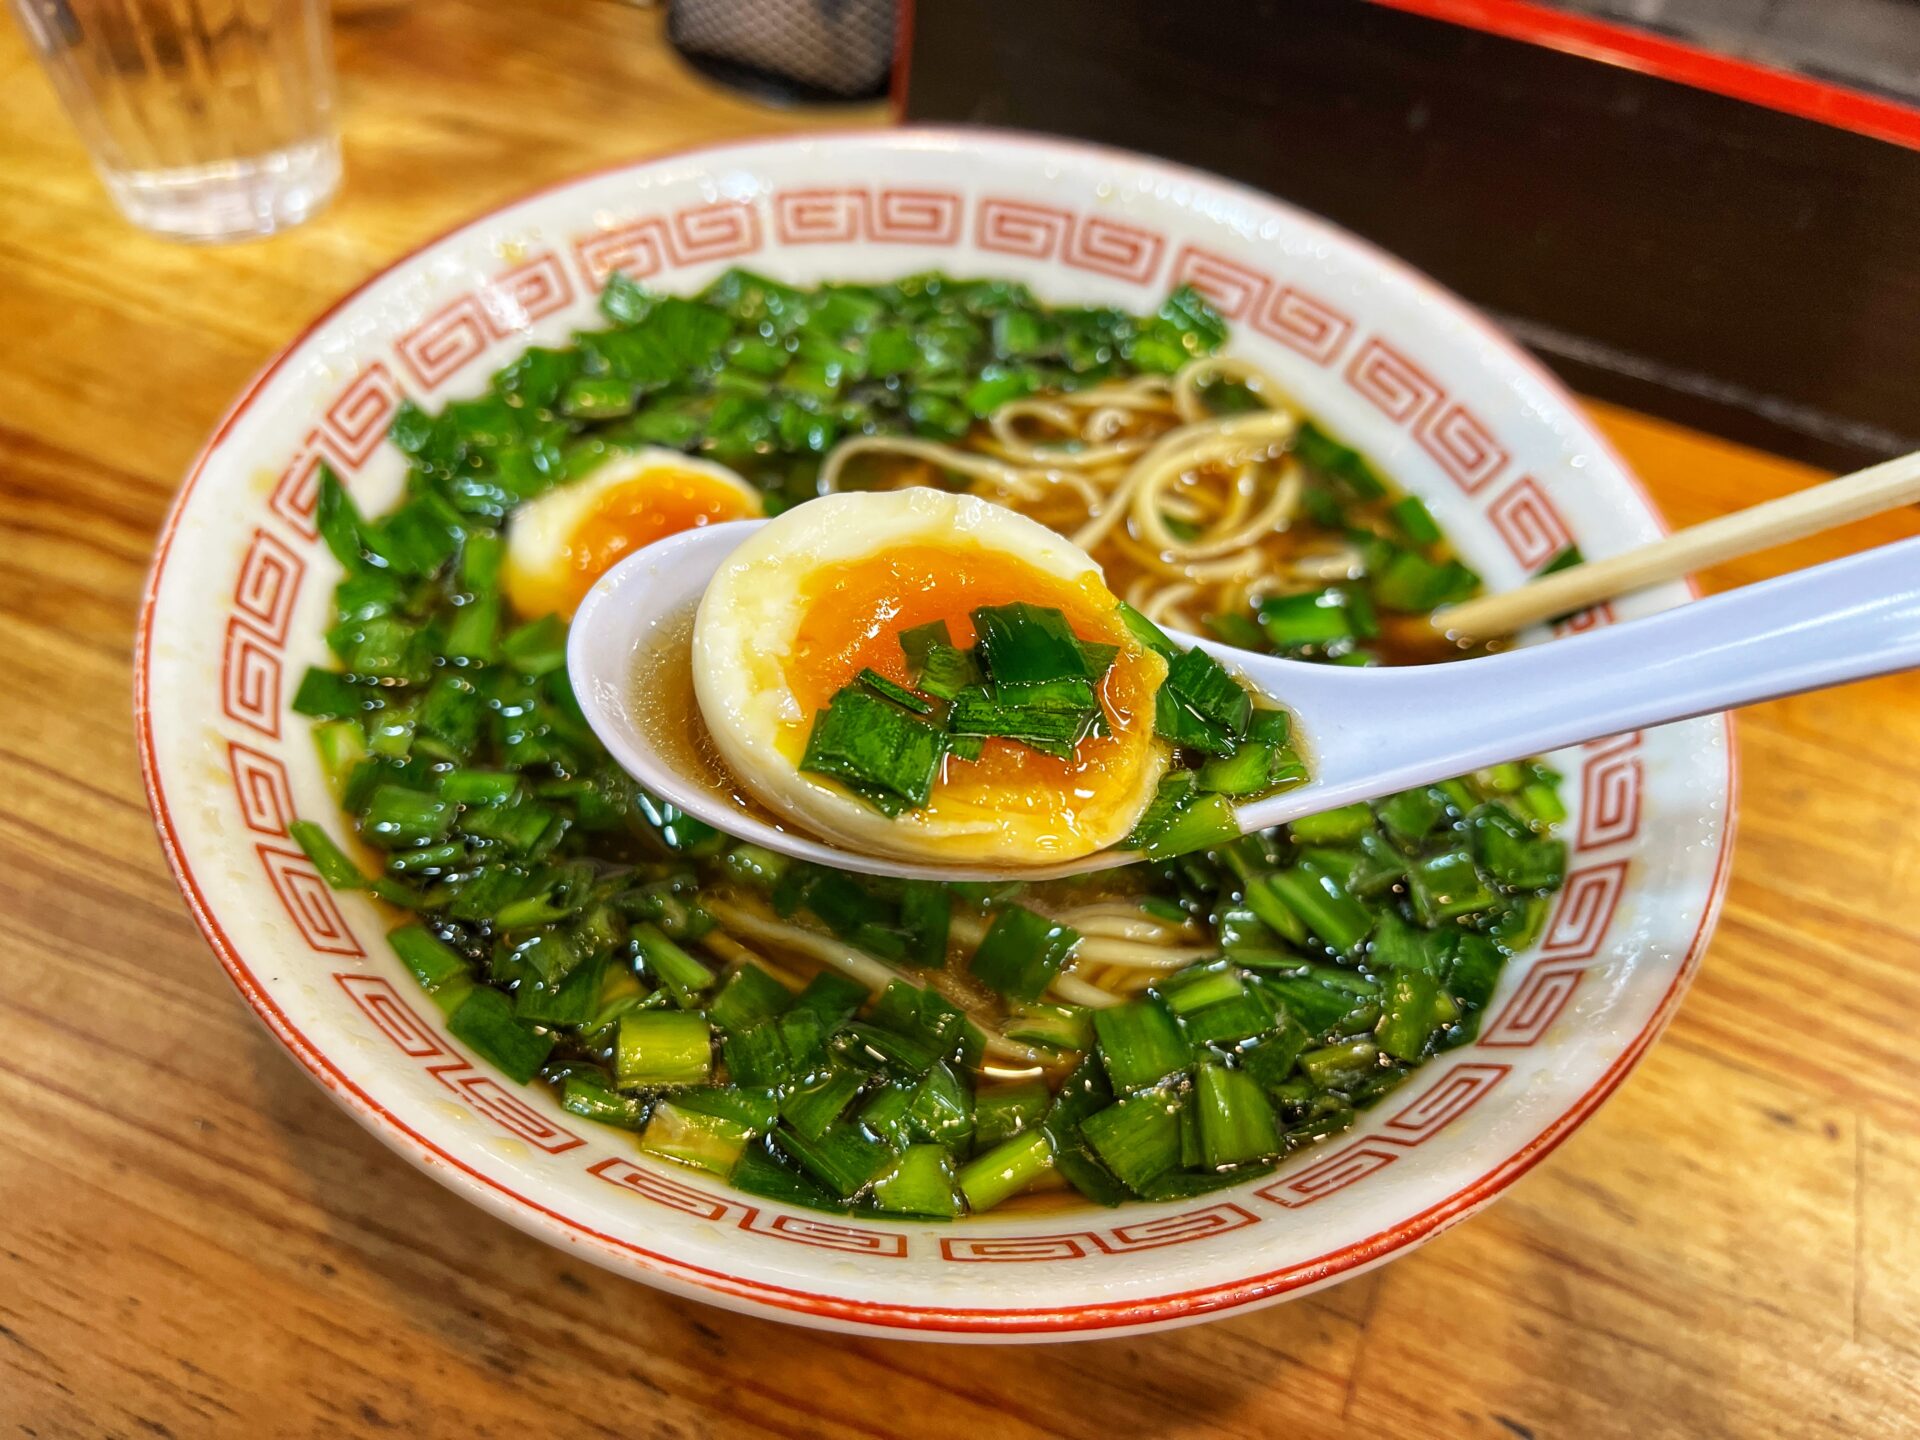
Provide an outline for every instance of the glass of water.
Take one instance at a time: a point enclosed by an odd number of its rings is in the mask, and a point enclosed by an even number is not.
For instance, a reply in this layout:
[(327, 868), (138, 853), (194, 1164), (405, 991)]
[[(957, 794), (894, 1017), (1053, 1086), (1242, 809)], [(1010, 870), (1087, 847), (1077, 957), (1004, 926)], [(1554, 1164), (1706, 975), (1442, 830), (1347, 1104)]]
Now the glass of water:
[(185, 239), (216, 240), (268, 234), (307, 219), (329, 200), (341, 176), (339, 150), (332, 115), (332, 63), (327, 0), (10, 0), (32, 45), (84, 139), (112, 198), (131, 221), (156, 232)]

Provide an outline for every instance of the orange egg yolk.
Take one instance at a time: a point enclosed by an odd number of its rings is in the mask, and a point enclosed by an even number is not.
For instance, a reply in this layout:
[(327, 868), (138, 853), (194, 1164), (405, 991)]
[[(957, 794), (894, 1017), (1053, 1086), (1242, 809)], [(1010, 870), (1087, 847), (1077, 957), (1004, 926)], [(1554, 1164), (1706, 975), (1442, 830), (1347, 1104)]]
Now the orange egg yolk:
[(527, 615), (555, 613), (569, 620), (597, 580), (626, 556), (663, 538), (692, 528), (759, 515), (759, 506), (733, 484), (696, 470), (656, 469), (606, 490), (574, 524), (563, 548), (543, 573), (510, 575), (509, 586), (516, 609)]
[(956, 647), (974, 645), (973, 609), (1022, 601), (1060, 610), (1078, 638), (1121, 647), (1099, 688), (1109, 733), (1082, 739), (1071, 760), (1050, 756), (1011, 740), (988, 738), (977, 762), (949, 758), (924, 814), (931, 821), (964, 810), (1020, 811), (1036, 819), (1054, 819), (1070, 835), (1083, 812), (1133, 788), (1131, 780), (1151, 749), (1153, 700), (1165, 672), (1164, 662), (1133, 639), (1115, 613), (1117, 602), (1095, 571), (1068, 581), (1001, 552), (976, 546), (919, 544), (820, 569), (808, 580), (792, 647), (784, 662), (787, 684), (807, 719), (789, 726), (781, 748), (797, 759), (815, 714), (866, 667), (898, 683), (912, 685), (898, 637), (902, 630), (943, 620)]

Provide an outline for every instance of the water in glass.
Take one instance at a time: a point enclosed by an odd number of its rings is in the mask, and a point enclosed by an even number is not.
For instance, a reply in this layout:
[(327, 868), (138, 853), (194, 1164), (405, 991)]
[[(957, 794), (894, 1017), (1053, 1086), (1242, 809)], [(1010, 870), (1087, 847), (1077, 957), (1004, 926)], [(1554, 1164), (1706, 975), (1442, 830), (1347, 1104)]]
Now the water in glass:
[(209, 240), (266, 234), (304, 220), (328, 200), (339, 180), (340, 158), (332, 116), (332, 64), (326, 0), (10, 0), (116, 203), (131, 220), (154, 231), (184, 238)]

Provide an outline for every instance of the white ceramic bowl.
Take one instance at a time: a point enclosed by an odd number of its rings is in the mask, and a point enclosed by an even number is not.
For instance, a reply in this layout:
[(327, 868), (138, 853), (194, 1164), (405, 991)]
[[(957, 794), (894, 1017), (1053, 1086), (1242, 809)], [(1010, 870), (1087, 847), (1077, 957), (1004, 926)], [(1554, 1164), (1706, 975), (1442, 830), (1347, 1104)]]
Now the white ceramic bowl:
[[(519, 349), (595, 324), (594, 293), (616, 267), (669, 291), (692, 291), (735, 262), (796, 282), (888, 278), (930, 267), (1026, 280), (1044, 300), (1149, 308), (1183, 280), (1205, 290), (1234, 324), (1232, 347), (1276, 373), (1307, 407), (1421, 497), (1492, 587), (1511, 587), (1574, 540), (1592, 557), (1655, 538), (1663, 527), (1636, 482), (1555, 381), (1461, 302), (1353, 237), (1259, 194), (1196, 172), (1126, 153), (994, 132), (902, 130), (738, 144), (637, 164), (567, 183), (475, 221), (389, 268), (327, 312), (247, 388), (193, 467), (164, 530), (138, 630), (137, 723), (150, 800), (168, 857), (197, 920), (239, 990), (291, 1053), (361, 1121), (414, 1164), (526, 1231), (667, 1290), (791, 1321), (896, 1336), (1041, 1339), (1167, 1326), (1303, 1293), (1392, 1258), (1487, 1203), (1583, 1121), (1642, 1054), (1677, 1005), (1710, 931), (1726, 874), (1734, 781), (1728, 727), (1708, 718), (1561, 754), (1572, 804), (1570, 873), (1539, 948), (1510, 964), (1477, 1044), (1443, 1055), (1346, 1133), (1258, 1181), (1196, 1201), (939, 1224), (893, 1224), (789, 1211), (641, 1156), (626, 1137), (566, 1115), (543, 1090), (513, 1085), (464, 1052), (384, 944), (385, 919), (365, 897), (331, 894), (287, 835), (295, 815), (339, 825), (303, 722), (286, 708), (304, 666), (324, 658), (322, 631), (337, 568), (314, 536), (315, 466), (326, 459), (376, 513), (397, 494), (404, 466), (382, 436), (401, 394), (432, 404), (475, 393)], [(1579, 628), (1685, 599), (1678, 585), (1569, 622)]]

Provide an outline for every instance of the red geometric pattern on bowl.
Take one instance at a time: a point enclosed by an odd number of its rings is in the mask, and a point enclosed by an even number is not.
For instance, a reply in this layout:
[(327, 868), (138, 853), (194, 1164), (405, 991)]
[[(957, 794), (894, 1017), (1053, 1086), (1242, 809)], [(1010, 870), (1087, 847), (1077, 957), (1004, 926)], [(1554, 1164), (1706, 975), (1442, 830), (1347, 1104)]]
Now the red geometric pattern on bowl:
[(1068, 265), (1147, 285), (1157, 271), (1167, 241), (1161, 235), (1102, 216), (1089, 216), (1071, 227), (1061, 257)]
[(885, 1258), (905, 1259), (908, 1253), (907, 1237), (901, 1233), (836, 1223), (810, 1215), (775, 1211), (754, 1207), (740, 1223), (740, 1228), (790, 1243), (816, 1248), (839, 1250)]
[(778, 192), (773, 198), (774, 231), (783, 244), (874, 242), (951, 245), (959, 239), (963, 208), (961, 197), (956, 192), (914, 189), (851, 187), (839, 189), (807, 189)]
[(287, 838), (291, 821), (297, 818), (286, 768), (279, 759), (238, 741), (229, 741), (229, 766), (242, 820), (248, 830), (272, 838)]
[(1403, 1152), (1382, 1138), (1372, 1137), (1344, 1146), (1328, 1157), (1288, 1177), (1271, 1183), (1255, 1191), (1256, 1195), (1288, 1209), (1300, 1208), (1365, 1179), (1397, 1161)]
[(690, 207), (667, 214), (643, 217), (575, 240), (573, 250), (588, 290), (596, 293), (616, 271), (636, 280), (645, 280), (668, 266), (684, 266), (754, 254), (763, 244), (759, 214), (752, 206), (731, 202)]
[(961, 199), (955, 192), (882, 188), (873, 192), (869, 204), (867, 238), (877, 242), (952, 245), (959, 239), (964, 207)]
[(381, 977), (352, 973), (335, 973), (334, 979), (378, 1030), (397, 1046), (408, 1058), (424, 1061), (444, 1061), (459, 1058), (449, 1045), (443, 1043), (431, 1026), (421, 1019), (390, 982)]
[(1452, 1065), (1416, 1097), (1365, 1138), (1342, 1146), (1322, 1161), (1256, 1190), (1255, 1194), (1287, 1209), (1301, 1208), (1360, 1181), (1395, 1162), (1404, 1151), (1428, 1141), (1482, 1101), (1511, 1071), (1511, 1065), (1467, 1061)]
[(1069, 266), (1142, 285), (1151, 284), (1168, 244), (1163, 234), (1098, 215), (1077, 216), (1065, 210), (1003, 197), (982, 198), (976, 220), (975, 243), (984, 250), (1038, 260), (1055, 259)]
[(977, 214), (975, 243), (981, 250), (1039, 260), (1055, 257), (1071, 230), (1074, 219), (1067, 211), (1016, 200), (988, 197), (981, 200)]
[(1155, 1249), (1211, 1238), (1261, 1223), (1262, 1217), (1231, 1202), (1115, 1227), (1110, 1230), (1089, 1230), (1030, 1236), (977, 1238), (941, 1237), (942, 1258), (958, 1262), (1030, 1263), (1035, 1261), (1083, 1259), (1097, 1253), (1116, 1254)]
[(1587, 758), (1582, 770), (1582, 797), (1575, 849), (1583, 852), (1632, 841), (1638, 837), (1645, 775), (1641, 752), (1642, 734), (1637, 731), (1590, 743), (1583, 748)]
[(1542, 958), (1588, 960), (1597, 953), (1612, 922), (1624, 892), (1628, 868), (1626, 859), (1569, 871), (1539, 948)]
[(1534, 1045), (1559, 1018), (1584, 979), (1587, 966), (1577, 961), (1539, 961), (1528, 971), (1519, 988), (1493, 1022), (1485, 1027), (1480, 1043), (1487, 1048), (1522, 1048)]
[(1621, 860), (1570, 872), (1540, 946), (1539, 955), (1505, 1005), (1482, 1030), (1480, 1047), (1498, 1050), (1534, 1046), (1559, 1017), (1581, 983), (1614, 918), (1624, 894), (1628, 862)]
[(319, 469), (325, 463), (341, 473), (352, 468), (337, 450), (337, 444), (319, 430), (309, 434), (284, 468), (269, 498), (269, 506), (305, 541), (318, 537), (314, 518), (319, 487)]
[(1338, 360), (1356, 326), (1351, 319), (1330, 305), (1290, 285), (1277, 289), (1269, 302), (1257, 310), (1252, 323), (1256, 331), (1292, 349), (1318, 365), (1329, 368)]
[(774, 197), (774, 220), (776, 236), (783, 245), (856, 242), (862, 234), (869, 195), (865, 189), (821, 189), (782, 192)]
[(587, 1167), (591, 1174), (666, 1207), (715, 1223), (730, 1223), (740, 1229), (797, 1245), (888, 1258), (907, 1258), (907, 1237), (901, 1232), (841, 1224), (810, 1215), (770, 1210), (748, 1202), (736, 1194), (718, 1195), (617, 1157), (606, 1157)]
[(1421, 445), (1439, 464), (1452, 481), (1464, 492), (1471, 495), (1496, 479), (1507, 463), (1510, 456), (1493, 437), (1485, 425), (1461, 404), (1456, 401), (1442, 409), (1436, 407), (1419, 427), (1416, 437)]
[(583, 1147), (587, 1143), (575, 1133), (555, 1123), (447, 1043), (443, 1043), (385, 978), (353, 973), (335, 973), (334, 980), (377, 1029), (410, 1058), (421, 1062), (438, 1082), (508, 1134), (552, 1155)]
[(308, 947), (319, 954), (360, 957), (366, 954), (341, 912), (330, 888), (302, 853), (261, 844), (254, 847), (281, 904)]
[(1100, 1251), (1090, 1231), (1045, 1235), (990, 1237), (941, 1237), (940, 1256), (950, 1262), (1025, 1263), (1081, 1260)]
[(494, 1122), (506, 1133), (549, 1154), (557, 1154), (583, 1147), (587, 1142), (568, 1129), (554, 1123), (524, 1099), (521, 1093), (502, 1084), (497, 1077), (480, 1071), (464, 1057), (446, 1065), (428, 1066), (429, 1073), (478, 1113)]
[(1525, 476), (1508, 488), (1487, 507), (1487, 516), (1523, 570), (1535, 571), (1572, 546), (1571, 536), (1564, 522), (1535, 480)]
[(1250, 313), (1256, 313), (1274, 283), (1259, 271), (1197, 246), (1188, 245), (1179, 252), (1169, 278), (1171, 286), (1190, 285), (1208, 299), (1224, 318), (1234, 322), (1244, 322)]
[(676, 263), (683, 266), (736, 257), (757, 251), (763, 242), (758, 211), (750, 205), (737, 202), (721, 202), (682, 209), (672, 214), (670, 223), (671, 251)]
[(479, 294), (487, 312), (489, 329), (495, 336), (508, 336), (570, 306), (574, 299), (574, 287), (558, 256), (550, 252), (544, 252), (493, 279)]
[(1280, 342), (1319, 365), (1332, 366), (1354, 330), (1353, 320), (1333, 307), (1291, 286), (1281, 285), (1259, 271), (1191, 244), (1179, 253), (1168, 281), (1171, 286), (1190, 285), (1208, 298), (1227, 320), (1248, 322), (1259, 333)]
[(1345, 373), (1352, 388), (1397, 425), (1406, 426), (1413, 424), (1444, 400), (1446, 394), (1439, 385), (1395, 347), (1379, 337), (1370, 337), (1360, 348)]
[(296, 552), (269, 530), (263, 527), (256, 529), (238, 573), (234, 598), (235, 613), (276, 645), (286, 644), (291, 616), (305, 572), (305, 565)]
[(494, 341), (511, 338), (535, 322), (570, 306), (576, 293), (557, 255), (544, 251), (501, 273), (476, 291), (460, 294), (400, 338), (395, 347), (398, 359), (424, 390), (431, 391), (486, 353)]
[(1390, 1117), (1381, 1127), (1381, 1136), (1413, 1145), (1430, 1138), (1478, 1103), (1497, 1084), (1511, 1073), (1511, 1065), (1466, 1062), (1452, 1066), (1416, 1098)]
[(227, 717), (268, 738), (278, 738), (280, 731), (282, 662), (277, 641), (259, 632), (236, 613), (228, 621), (222, 666), (222, 708)]
[(600, 290), (614, 273), (621, 273), (637, 281), (647, 279), (675, 262), (669, 222), (665, 217), (652, 216), (635, 220), (613, 229), (581, 238), (574, 243), (576, 262), (583, 273), (590, 289)]
[(422, 388), (429, 392), (487, 352), (490, 345), (490, 315), (477, 294), (464, 292), (399, 339), (396, 346), (400, 360)]
[(327, 409), (324, 416), (324, 427), (346, 469), (357, 470), (375, 452), (386, 434), (403, 394), (384, 363), (375, 361), (357, 374)]
[(393, 343), (400, 360), (423, 390), (434, 390), (485, 354), (496, 340), (504, 340), (574, 303), (574, 287), (556, 253), (543, 252), (496, 276), (476, 292), (456, 296)]
[[(1604, 937), (1623, 890), (1626, 862), (1574, 871), (1554, 913), (1542, 955), (1481, 1039), (1391, 1117), (1371, 1117), (1340, 1149), (1235, 1201), (1109, 1227), (1026, 1235), (940, 1237), (939, 1255), (956, 1263), (1066, 1260), (1186, 1244), (1262, 1223), (1256, 1202), (1289, 1211), (1361, 1181), (1456, 1122), (1497, 1086), (1510, 1067), (1473, 1054), (1534, 1044), (1559, 1014)], [(500, 1130), (554, 1154), (573, 1151), (588, 1174), (657, 1204), (783, 1242), (889, 1258), (910, 1254), (905, 1232), (849, 1225), (717, 1194), (597, 1149), (462, 1055), (381, 976), (335, 975), (369, 1023), (471, 1110)], [(518, 334), (523, 325), (575, 302), (578, 291), (550, 252), (452, 299), (394, 344), (394, 363), (430, 391)], [(279, 738), (282, 646), (304, 564), (297, 549), (262, 528), (236, 586), (222, 675), (223, 708), (232, 721), (270, 740)], [(1467, 495), (1478, 496), (1508, 463), (1506, 447), (1399, 349), (1381, 336), (1365, 336), (1342, 373), (1348, 385), (1415, 438)], [(1152, 288), (1168, 241), (1147, 228), (1023, 201), (984, 196), (975, 206), (971, 234), (979, 249), (1066, 263)], [(777, 192), (769, 203), (770, 223), (784, 244), (854, 239), (932, 244), (957, 244), (970, 202), (958, 192), (855, 187)], [(753, 205), (700, 205), (581, 235), (568, 246), (589, 294), (617, 268), (644, 278), (674, 267), (752, 253), (763, 246), (762, 217)], [(1324, 366), (1344, 355), (1359, 332), (1352, 318), (1292, 284), (1188, 245), (1162, 289), (1186, 280), (1214, 298), (1225, 313)], [(349, 471), (368, 460), (402, 393), (382, 361), (356, 372), (291, 460), (267, 503), (299, 547), (317, 551), (313, 518), (318, 463)], [(294, 850), (256, 846), (281, 907), (307, 946), (319, 954), (356, 957), (365, 954), (313, 866)], [(1583, 848), (1631, 839), (1637, 825), (1642, 768), (1621, 749), (1591, 747), (1578, 775), (1583, 795)], [(229, 741), (235, 797), (243, 823), (263, 834), (283, 836), (293, 808), (284, 764), (266, 750)], [(1543, 562), (1561, 549), (1567, 528), (1539, 488), (1526, 479), (1484, 510), (1524, 564)], [(1608, 623), (1612, 611), (1601, 609), (1567, 623)]]

